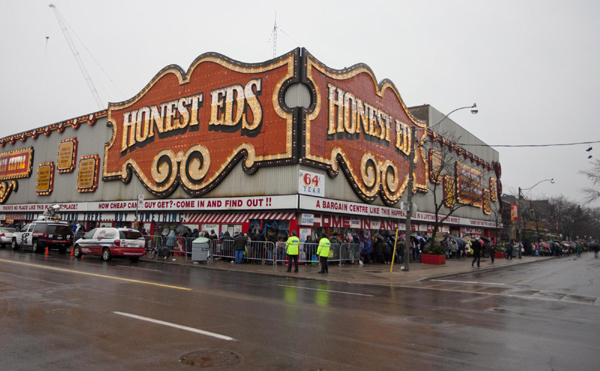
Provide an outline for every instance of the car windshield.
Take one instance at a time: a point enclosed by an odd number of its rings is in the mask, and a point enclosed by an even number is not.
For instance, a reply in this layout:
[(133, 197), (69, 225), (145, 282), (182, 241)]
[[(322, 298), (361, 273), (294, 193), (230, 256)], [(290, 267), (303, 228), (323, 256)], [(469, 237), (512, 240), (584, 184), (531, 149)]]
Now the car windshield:
[(123, 230), (119, 231), (120, 235), (120, 239), (136, 240), (137, 239), (143, 238), (142, 234), (138, 231), (132, 230)]
[(85, 239), (92, 239), (97, 229), (92, 229), (92, 230), (86, 233), (83, 237)]
[(67, 235), (71, 233), (71, 229), (66, 225), (48, 225), (47, 233), (52, 234)]
[(6, 233), (13, 233), (15, 232), (15, 228), (0, 228), (0, 231)]

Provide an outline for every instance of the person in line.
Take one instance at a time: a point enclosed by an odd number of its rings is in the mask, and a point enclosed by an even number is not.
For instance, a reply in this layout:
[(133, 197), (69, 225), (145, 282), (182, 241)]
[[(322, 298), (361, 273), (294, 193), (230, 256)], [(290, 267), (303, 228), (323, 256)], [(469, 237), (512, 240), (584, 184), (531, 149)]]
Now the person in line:
[(370, 237), (366, 236), (364, 236), (363, 248), (361, 252), (361, 254), (364, 258), (364, 264), (370, 264), (371, 262), (371, 255), (372, 249)]
[(482, 241), (481, 239), (477, 239), (472, 242), (473, 256), (472, 267), (474, 266), (475, 262), (477, 262), (477, 266), (480, 267), (480, 261), (482, 246)]
[(244, 253), (247, 237), (246, 235), (240, 232), (235, 234), (234, 242), (235, 258), (235, 264), (241, 264), (243, 259), (243, 251)]
[(324, 273), (324, 274), (328, 273), (328, 265), (327, 261), (329, 256), (330, 246), (331, 244), (329, 240), (325, 234), (324, 233), (321, 237), (318, 248), (317, 253), (319, 257), (321, 264), (321, 270), (317, 273)]
[(277, 232), (274, 228), (270, 228), (267, 230), (267, 234), (266, 239), (268, 243), (266, 245), (268, 261), (268, 265), (272, 265), (274, 261), (274, 250), (276, 249), (277, 243)]
[(513, 245), (514, 241), (511, 240), (506, 246), (506, 257), (508, 260), (512, 260), (513, 250)]
[(166, 245), (170, 253), (171, 252), (173, 251), (176, 244), (177, 238), (176, 233), (175, 235), (175, 230), (171, 230), (168, 234), (166, 238)]
[(292, 260), (294, 263), (295, 268), (294, 273), (298, 273), (298, 262), (299, 246), (300, 242), (298, 237), (296, 237), (296, 231), (292, 229), (291, 235), (286, 242), (286, 247), (288, 258), (288, 267), (287, 272), (291, 272), (292, 264)]
[[(222, 255), (221, 260), (225, 262), (225, 261), (229, 261), (234, 264), (234, 247), (233, 247), (235, 242), (234, 238), (230, 235), (229, 231), (225, 231), (221, 240), (221, 253)], [(210, 239), (210, 235), (208, 238)]]
[(379, 264), (385, 264), (384, 258), (384, 254), (385, 244), (381, 235), (377, 234), (378, 235), (375, 235), (373, 240), (374, 242), (374, 247), (376, 262)]
[(600, 249), (598, 244), (595, 244), (593, 247), (594, 254), (594, 258), (598, 258), (598, 253)]

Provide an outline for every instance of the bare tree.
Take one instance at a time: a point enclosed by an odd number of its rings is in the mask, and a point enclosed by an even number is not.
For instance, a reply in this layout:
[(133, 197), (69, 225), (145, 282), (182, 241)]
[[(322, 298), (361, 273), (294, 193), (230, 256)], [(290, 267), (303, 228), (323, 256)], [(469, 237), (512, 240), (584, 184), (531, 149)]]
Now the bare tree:
[(442, 133), (442, 135), (436, 134), (427, 146), (430, 163), (428, 189), (433, 195), (435, 220), (432, 236), (432, 247), (436, 242), (436, 237), (441, 225), (459, 209), (468, 206), (483, 207), (484, 196), (482, 172), (467, 165), (467, 161), (462, 158), (463, 149), (456, 145), (460, 138), (452, 133)]
[(589, 203), (595, 201), (600, 198), (600, 191), (597, 189), (600, 188), (600, 159), (594, 159), (592, 163), (592, 168), (590, 169), (580, 171), (580, 173), (587, 176), (592, 183), (592, 187), (587, 187), (582, 189), (582, 191), (586, 196), (583, 202)]

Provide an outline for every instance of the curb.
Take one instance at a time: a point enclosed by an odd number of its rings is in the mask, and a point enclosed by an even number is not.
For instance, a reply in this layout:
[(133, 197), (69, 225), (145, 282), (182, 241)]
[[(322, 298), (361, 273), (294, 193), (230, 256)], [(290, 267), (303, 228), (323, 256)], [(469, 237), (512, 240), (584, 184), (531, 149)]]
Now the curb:
[[(204, 269), (249, 274), (259, 274), (265, 276), (288, 278), (306, 280), (329, 282), (351, 283), (360, 285), (406, 287), (414, 287), (408, 282), (366, 282), (360, 278), (355, 281), (350, 282), (344, 279), (328, 279), (324, 276), (317, 276), (313, 277), (302, 275), (296, 276), (278, 272), (260, 271), (249, 271), (232, 269), (225, 267), (219, 268), (215, 267), (211, 267), (205, 264), (193, 264), (176, 262), (168, 261), (161, 261), (141, 259), (140, 261), (154, 263), (168, 263), (181, 266), (185, 266)], [(449, 274), (442, 274), (414, 280), (413, 283), (418, 283), (427, 282), (436, 279), (454, 277), (462, 275), (483, 272), (489, 272), (507, 268), (548, 261), (558, 257), (546, 257), (530, 261), (516, 264), (491, 267), (470, 271), (457, 272)], [(219, 264), (214, 262), (210, 264)]]
[(511, 265), (507, 265), (490, 267), (466, 272), (462, 272), (429, 277), (420, 279), (416, 282), (427, 282), (434, 279), (447, 278), (454, 277), (462, 275), (483, 272), (489, 272), (511, 267), (515, 267), (523, 265), (533, 264), (541, 262), (547, 261), (561, 257), (545, 257), (537, 260), (526, 262), (522, 262), (517, 264)]

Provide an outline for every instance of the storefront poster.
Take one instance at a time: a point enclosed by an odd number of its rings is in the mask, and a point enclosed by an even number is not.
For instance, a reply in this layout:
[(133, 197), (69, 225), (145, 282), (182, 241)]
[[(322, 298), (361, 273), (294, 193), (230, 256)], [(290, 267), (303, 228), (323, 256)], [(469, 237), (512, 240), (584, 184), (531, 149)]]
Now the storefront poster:
[(299, 182), (298, 193), (318, 197), (325, 197), (325, 175), (307, 171), (299, 170)]
[(54, 180), (55, 166), (53, 162), (47, 162), (39, 165), (36, 184), (36, 194), (39, 196), (44, 196), (49, 195), (53, 192)]
[(314, 222), (314, 214), (312, 214), (302, 213), (301, 216), (299, 223), (299, 225), (306, 226), (312, 226)]
[(69, 138), (61, 140), (58, 151), (57, 165), (57, 169), (59, 173), (66, 173), (73, 172), (76, 166), (77, 146), (78, 143), (77, 138)]
[(84, 156), (80, 159), (79, 164), (79, 170), (77, 184), (77, 188), (78, 192), (95, 192), (98, 186), (99, 162), (99, 155), (92, 155), (90, 156)]
[(311, 235), (311, 229), (309, 228), (299, 228), (299, 238), (301, 242), (305, 242), (307, 238), (307, 237)]

